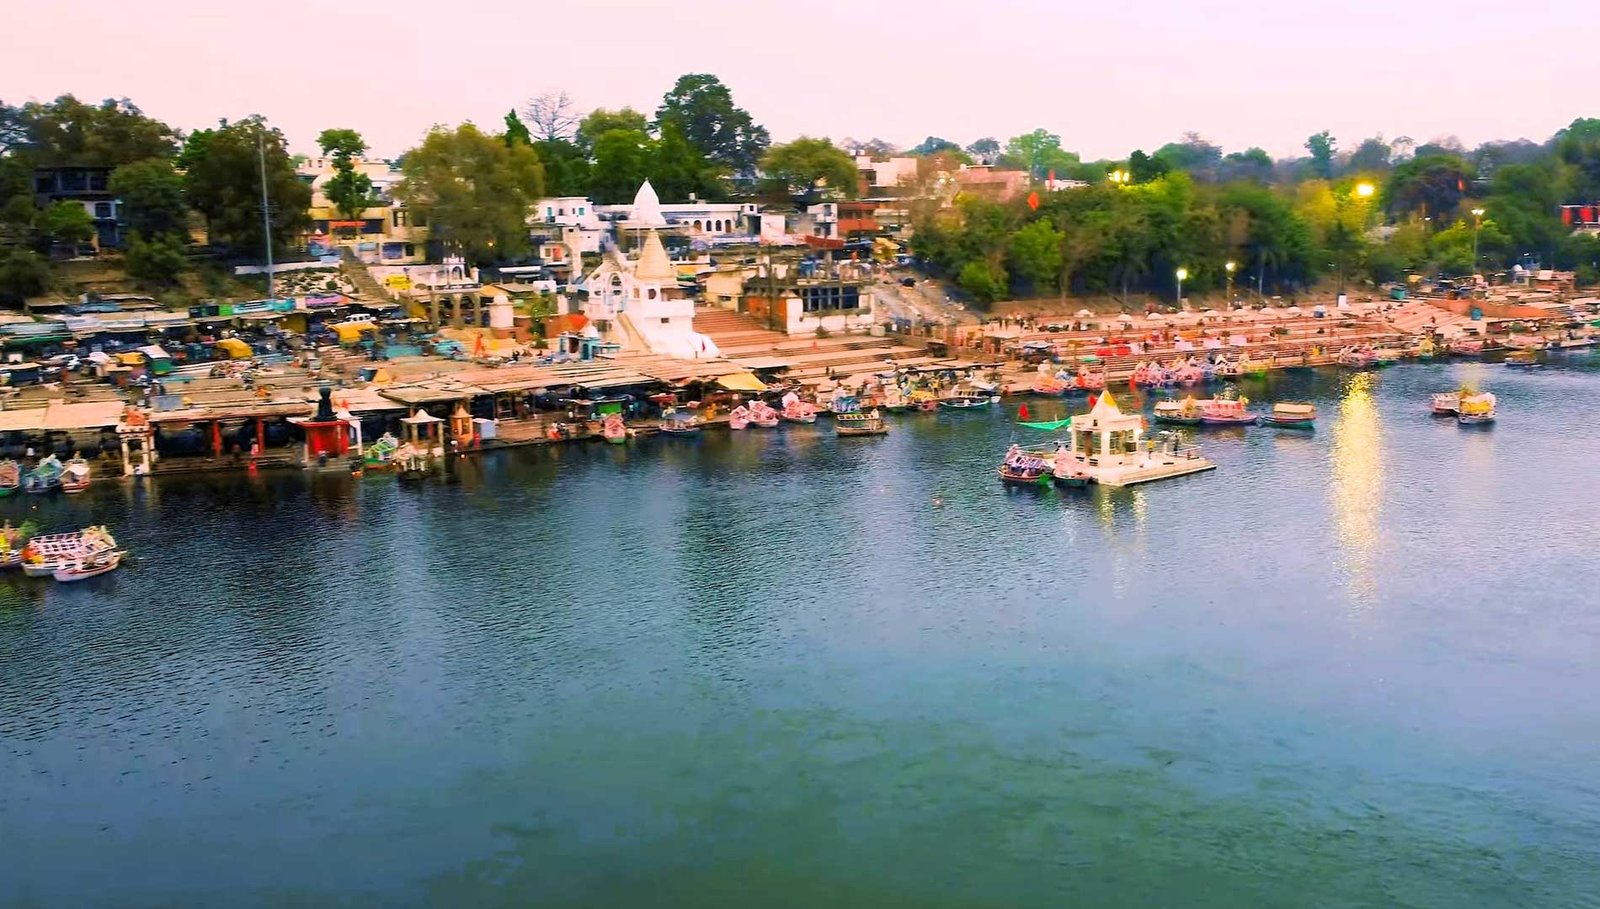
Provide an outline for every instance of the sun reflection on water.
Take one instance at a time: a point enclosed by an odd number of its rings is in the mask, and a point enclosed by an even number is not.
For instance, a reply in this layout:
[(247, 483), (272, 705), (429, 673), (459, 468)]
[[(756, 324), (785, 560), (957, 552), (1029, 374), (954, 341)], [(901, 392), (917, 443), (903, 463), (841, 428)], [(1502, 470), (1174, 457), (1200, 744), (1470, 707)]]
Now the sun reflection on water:
[(1339, 417), (1333, 432), (1331, 482), (1331, 494), (1338, 535), (1337, 558), (1347, 577), (1347, 587), (1356, 600), (1367, 603), (1377, 594), (1373, 560), (1377, 549), (1384, 474), (1381, 424), (1373, 393), (1374, 375), (1369, 372), (1360, 372), (1351, 376), (1339, 406)]

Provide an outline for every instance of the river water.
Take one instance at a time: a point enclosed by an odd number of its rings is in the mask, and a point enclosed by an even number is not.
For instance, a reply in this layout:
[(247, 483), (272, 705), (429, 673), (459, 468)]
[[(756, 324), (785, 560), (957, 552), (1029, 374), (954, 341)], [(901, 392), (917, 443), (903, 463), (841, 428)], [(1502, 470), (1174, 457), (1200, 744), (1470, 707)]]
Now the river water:
[[(385, 477), (171, 478), (134, 489), (106, 482), (79, 500), (8, 500), (0, 513), (57, 527), (108, 522), (137, 559), (118, 574), (72, 587), (12, 579), (0, 586), (0, 906), (715, 906), (1558, 907), (1600, 902), (1600, 565), (1593, 428), (1600, 373), (1581, 355), (1531, 373), (1482, 364), (1403, 366), (1377, 373), (1303, 372), (1245, 384), (1252, 399), (1312, 398), (1324, 416), (1315, 434), (1249, 429), (1202, 433), (1217, 472), (1125, 490), (1004, 490), (992, 470), (1014, 431), (1005, 414), (904, 415), (885, 439), (835, 439), (827, 426), (501, 453), (461, 462), (456, 482), (404, 489)], [(1472, 430), (1427, 415), (1428, 394), (1474, 381), (1501, 397), (1500, 423)]]

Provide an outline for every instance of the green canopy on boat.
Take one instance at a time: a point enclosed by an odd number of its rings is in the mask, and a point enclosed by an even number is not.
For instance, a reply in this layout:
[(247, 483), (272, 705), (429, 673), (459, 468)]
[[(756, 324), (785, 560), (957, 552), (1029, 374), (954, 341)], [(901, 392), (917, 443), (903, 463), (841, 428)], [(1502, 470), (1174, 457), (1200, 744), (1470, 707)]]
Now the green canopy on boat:
[(1049, 431), (1060, 429), (1069, 426), (1073, 418), (1069, 417), (1061, 420), (1050, 422), (1019, 422), (1018, 425), (1028, 428)]

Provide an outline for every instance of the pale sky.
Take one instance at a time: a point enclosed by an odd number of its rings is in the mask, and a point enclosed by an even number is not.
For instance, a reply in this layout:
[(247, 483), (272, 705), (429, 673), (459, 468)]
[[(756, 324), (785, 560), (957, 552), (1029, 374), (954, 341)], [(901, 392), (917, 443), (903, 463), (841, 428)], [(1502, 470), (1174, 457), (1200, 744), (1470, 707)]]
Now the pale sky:
[(498, 0), (234, 3), (188, 0), (6, 0), (7, 36), (0, 57), (0, 100), (13, 104), (71, 93), (85, 100), (127, 96), (153, 116), (186, 130), (259, 112), (285, 131), (294, 150), (312, 153), (316, 133), (327, 127), (355, 127), (382, 157), (414, 145), (430, 124), (469, 120), (498, 129), (503, 114), (539, 92), (566, 89), (581, 108), (633, 106), (649, 115), (680, 73), (714, 72), (778, 142), (804, 135), (885, 139), (906, 147), (933, 133), (965, 144), (986, 134), (1004, 138), (1042, 125), (1087, 159), (1151, 150), (1191, 129), (1231, 151), (1259, 144), (1276, 157), (1300, 153), (1305, 136), (1329, 128), (1347, 150), (1374, 133), (1423, 141), (1454, 134), (1469, 145), (1494, 138), (1542, 140), (1577, 117), (1600, 115), (1600, 97), (1593, 92), (1595, 15), (1589, 2), (1554, 0), (1521, 5), (1472, 0), (1301, 0), (1297, 2), (1150, 0), (1136, 4), (1055, 0), (876, 2), (869, 0)]

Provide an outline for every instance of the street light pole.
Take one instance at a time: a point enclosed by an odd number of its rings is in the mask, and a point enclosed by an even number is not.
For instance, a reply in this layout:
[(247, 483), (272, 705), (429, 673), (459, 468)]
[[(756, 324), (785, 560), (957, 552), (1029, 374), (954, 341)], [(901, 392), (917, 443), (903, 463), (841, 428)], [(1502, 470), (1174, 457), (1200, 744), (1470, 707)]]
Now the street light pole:
[(1231, 260), (1225, 263), (1227, 289), (1225, 302), (1227, 306), (1231, 306), (1233, 301), (1232, 294), (1232, 290), (1236, 263)]
[(1471, 212), (1475, 218), (1475, 222), (1473, 238), (1473, 253), (1472, 270), (1474, 275), (1477, 275), (1479, 260), (1479, 233), (1481, 229), (1482, 218), (1485, 213), (1485, 209), (1481, 208), (1473, 208)]
[(1181, 267), (1176, 270), (1177, 302), (1180, 307), (1183, 303), (1182, 286), (1183, 282), (1188, 276), (1187, 268)]

